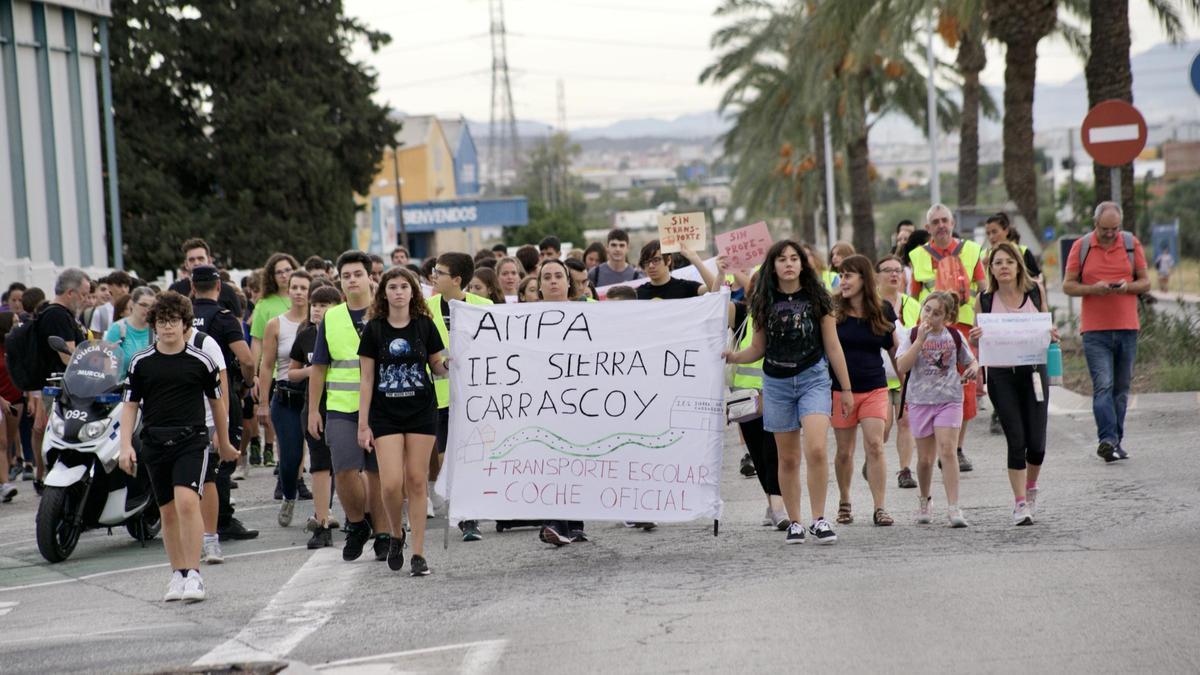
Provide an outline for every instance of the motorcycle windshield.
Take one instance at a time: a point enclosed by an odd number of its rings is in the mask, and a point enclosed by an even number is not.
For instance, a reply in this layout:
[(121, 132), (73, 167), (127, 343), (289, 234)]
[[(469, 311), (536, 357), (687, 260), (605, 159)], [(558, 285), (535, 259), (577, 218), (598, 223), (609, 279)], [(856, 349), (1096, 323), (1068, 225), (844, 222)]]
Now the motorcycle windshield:
[(90, 340), (78, 344), (63, 375), (63, 387), (73, 396), (79, 398), (93, 398), (101, 394), (115, 390), (121, 382), (122, 353), (118, 345), (109, 342)]

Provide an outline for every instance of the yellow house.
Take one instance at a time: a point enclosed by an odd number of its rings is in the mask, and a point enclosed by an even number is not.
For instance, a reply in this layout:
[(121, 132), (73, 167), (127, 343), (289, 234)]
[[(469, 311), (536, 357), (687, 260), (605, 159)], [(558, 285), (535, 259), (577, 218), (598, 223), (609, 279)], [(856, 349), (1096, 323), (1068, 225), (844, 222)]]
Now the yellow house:
[[(449, 200), (457, 197), (453, 155), (441, 124), (435, 116), (407, 116), (402, 119), (403, 127), (395, 138), (399, 151), (398, 174), (401, 180), (402, 198), (405, 203)], [(394, 177), (397, 173), (394, 168), (395, 156), (391, 147), (384, 151), (383, 158), (365, 202), (375, 197), (395, 197)]]

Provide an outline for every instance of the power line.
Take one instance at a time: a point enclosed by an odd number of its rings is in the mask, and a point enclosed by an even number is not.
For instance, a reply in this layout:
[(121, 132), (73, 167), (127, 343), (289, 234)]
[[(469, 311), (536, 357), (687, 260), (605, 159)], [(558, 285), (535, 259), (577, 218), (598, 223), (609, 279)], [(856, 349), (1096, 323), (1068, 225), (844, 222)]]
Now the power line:
[(672, 15), (677, 16), (711, 16), (711, 12), (707, 10), (693, 11), (680, 8), (672, 8), (652, 7), (618, 4), (602, 4), (591, 2), (578, 2), (573, 0), (568, 3), (557, 0), (550, 0), (559, 8), (566, 7), (570, 9), (585, 8), (619, 12), (648, 13)]
[(684, 82), (676, 80), (652, 79), (627, 76), (546, 71), (530, 69), (513, 69), (513, 73), (545, 77), (557, 78), (562, 77), (585, 80), (606, 81), (635, 84), (647, 84), (671, 86), (679, 86), (696, 87), (703, 86), (693, 82)]
[(663, 43), (641, 42), (573, 36), (557, 35), (549, 35), (509, 32), (510, 36), (530, 39), (574, 43), (594, 44), (599, 45), (654, 49), (681, 51), (698, 51), (709, 52), (708, 48), (703, 46)]
[(477, 69), (458, 73), (440, 75), (421, 79), (398, 83), (379, 87), (380, 91), (385, 91), (398, 89), (432, 83), (437, 83), (455, 80), (473, 76), (488, 74), (491, 70), (483, 69)]
[(436, 48), (458, 44), (488, 37), (488, 33), (484, 32), (439, 40), (417, 43), (413, 43), (398, 41), (394, 41), (389, 45), (380, 49), (376, 54), (383, 54), (400, 51), (414, 51), (418, 50)]

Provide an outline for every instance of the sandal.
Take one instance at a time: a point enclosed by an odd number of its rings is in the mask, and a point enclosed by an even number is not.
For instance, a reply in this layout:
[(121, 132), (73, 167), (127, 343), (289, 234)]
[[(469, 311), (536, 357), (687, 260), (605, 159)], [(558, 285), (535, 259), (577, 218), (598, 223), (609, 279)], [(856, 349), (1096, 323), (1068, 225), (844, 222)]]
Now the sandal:
[(894, 524), (893, 518), (882, 508), (878, 508), (874, 510), (873, 519), (875, 526), (890, 526)]
[(849, 524), (853, 522), (853, 517), (851, 513), (851, 503), (847, 502), (841, 502), (839, 505), (836, 522), (840, 524)]

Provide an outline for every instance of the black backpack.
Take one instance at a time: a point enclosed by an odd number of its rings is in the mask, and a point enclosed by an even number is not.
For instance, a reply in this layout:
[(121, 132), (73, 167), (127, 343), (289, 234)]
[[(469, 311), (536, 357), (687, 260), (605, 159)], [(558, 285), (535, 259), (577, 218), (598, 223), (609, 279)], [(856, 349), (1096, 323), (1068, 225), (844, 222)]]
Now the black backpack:
[(5, 364), (12, 382), (22, 391), (40, 391), (46, 382), (47, 374), (42, 372), (43, 358), (37, 328), (38, 316), (32, 318), (13, 328), (5, 338)]

